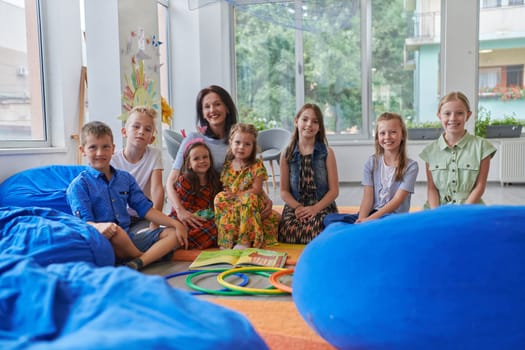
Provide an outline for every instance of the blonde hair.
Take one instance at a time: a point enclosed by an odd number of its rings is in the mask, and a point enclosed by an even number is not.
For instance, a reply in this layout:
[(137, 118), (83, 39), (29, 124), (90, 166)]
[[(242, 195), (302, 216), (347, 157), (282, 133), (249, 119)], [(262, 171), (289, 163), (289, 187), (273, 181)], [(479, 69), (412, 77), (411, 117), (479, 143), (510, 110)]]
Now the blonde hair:
[(94, 121), (87, 123), (82, 127), (81, 132), (81, 145), (84, 146), (87, 140), (86, 140), (89, 135), (93, 135), (97, 138), (107, 135), (111, 137), (111, 141), (113, 144), (113, 134), (111, 128), (106, 124), (102, 122), (98, 121)]
[(131, 118), (131, 116), (135, 113), (139, 113), (144, 114), (151, 118), (151, 119), (153, 123), (153, 132), (156, 133), (157, 129), (155, 123), (156, 118), (157, 114), (156, 110), (148, 106), (134, 106), (128, 113), (128, 115), (125, 124), (125, 128), (129, 125)]
[[(324, 124), (324, 118), (321, 110), (319, 106), (315, 104), (311, 103), (305, 103), (299, 110), (294, 117), (294, 121), (297, 121), (303, 112), (308, 109), (311, 109), (314, 113), (316, 117), (319, 124), (319, 130), (316, 136), (316, 141), (324, 143), (325, 145), (329, 145), (326, 136), (326, 132)], [(299, 140), (299, 133), (297, 125), (292, 134), (290, 142), (286, 150), (286, 159), (291, 160), (292, 155), (293, 151)]]
[(231, 147), (232, 140), (236, 133), (246, 133), (252, 135), (254, 140), (252, 151), (248, 158), (248, 164), (250, 165), (254, 164), (256, 160), (257, 148), (257, 139), (258, 133), (256, 128), (253, 124), (241, 123), (236, 123), (232, 128), (230, 132), (229, 139), (229, 144), (227, 154), (225, 159), (230, 160), (234, 159), (234, 156)]
[(395, 173), (394, 177), (396, 181), (401, 181), (406, 170), (408, 160), (406, 143), (407, 137), (407, 129), (403, 119), (401, 115), (395, 113), (383, 112), (376, 120), (375, 131), (374, 135), (375, 147), (375, 162), (377, 163), (380, 157), (380, 156), (384, 154), (384, 149), (380, 146), (378, 137), (378, 133), (379, 123), (384, 121), (397, 120), (400, 124), (402, 131), (402, 139), (399, 148), (398, 158), (398, 162)]
[(451, 92), (442, 97), (439, 102), (438, 109), (438, 114), (440, 113), (442, 106), (446, 103), (453, 101), (459, 101), (463, 102), (467, 110), (467, 112), (471, 112), (470, 105), (470, 103), (467, 97), (461, 92), (457, 91), (455, 92)]

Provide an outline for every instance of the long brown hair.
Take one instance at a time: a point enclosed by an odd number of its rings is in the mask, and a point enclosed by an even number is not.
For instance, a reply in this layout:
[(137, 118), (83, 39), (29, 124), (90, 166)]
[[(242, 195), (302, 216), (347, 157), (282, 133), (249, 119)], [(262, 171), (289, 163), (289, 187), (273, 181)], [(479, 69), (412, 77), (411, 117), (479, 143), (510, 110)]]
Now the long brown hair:
[[(326, 132), (324, 124), (324, 118), (321, 110), (318, 105), (311, 103), (306, 103), (299, 109), (294, 118), (295, 123), (306, 109), (311, 109), (315, 114), (319, 124), (319, 130), (316, 136), (316, 141), (324, 143), (325, 145), (329, 145), (326, 136)], [(299, 133), (297, 125), (292, 134), (290, 143), (287, 147), (285, 155), (287, 160), (291, 160), (292, 154), (299, 140)]]
[[(205, 96), (212, 92), (217, 94), (220, 98), (226, 107), (227, 113), (225, 123), (225, 135), (229, 135), (232, 127), (234, 125), (237, 123), (237, 109), (230, 94), (223, 88), (219, 86), (215, 85), (210, 85), (199, 92), (196, 99), (197, 123), (198, 127), (206, 127), (204, 134), (209, 137), (213, 138), (218, 139), (218, 136), (214, 134), (209, 125), (208, 121), (204, 118), (202, 102)], [(227, 143), (229, 139), (225, 138), (225, 143)]]
[(247, 160), (248, 160), (248, 165), (252, 165), (256, 162), (257, 146), (257, 139), (258, 133), (256, 127), (252, 124), (242, 123), (238, 123), (233, 126), (230, 132), (228, 149), (225, 160), (229, 161), (235, 159), (231, 147), (231, 143), (233, 138), (236, 133), (246, 133), (252, 135), (254, 139), (253, 149)]
[(206, 173), (206, 177), (207, 181), (210, 186), (213, 198), (222, 188), (222, 186), (220, 181), (219, 176), (213, 165), (213, 158), (210, 150), (208, 146), (202, 141), (197, 141), (188, 145), (184, 152), (184, 157), (183, 164), (181, 170), (182, 175), (187, 179), (190, 184), (192, 194), (196, 194), (201, 186), (199, 179), (196, 173), (189, 167), (190, 161), (190, 151), (197, 147), (204, 147), (208, 152), (210, 163), (210, 167)]
[(380, 146), (378, 138), (378, 131), (379, 123), (384, 121), (397, 120), (400, 124), (402, 131), (402, 139), (399, 148), (398, 158), (398, 162), (395, 173), (395, 177), (394, 177), (396, 181), (401, 181), (406, 170), (408, 160), (406, 143), (407, 137), (407, 129), (403, 119), (399, 114), (387, 112), (384, 112), (377, 118), (376, 123), (374, 136), (375, 144), (375, 159), (374, 170), (380, 156), (384, 154), (384, 149)]

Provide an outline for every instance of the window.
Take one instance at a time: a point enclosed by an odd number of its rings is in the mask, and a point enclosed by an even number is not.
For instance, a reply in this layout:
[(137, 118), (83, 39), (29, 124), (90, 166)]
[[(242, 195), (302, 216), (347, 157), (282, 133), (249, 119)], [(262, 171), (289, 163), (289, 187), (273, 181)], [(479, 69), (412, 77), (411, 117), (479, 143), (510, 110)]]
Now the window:
[[(502, 119), (508, 116), (514, 116), (520, 119), (524, 119), (525, 101), (524, 71), (525, 63), (525, 21), (525, 6), (504, 6), (488, 9), (480, 8), (479, 37), (479, 91), (478, 110), (482, 111), (494, 119)], [(509, 1), (508, 5), (521, 5), (516, 2)], [(503, 5), (508, 3), (503, 1)], [(494, 39), (502, 37), (498, 40)]]
[(524, 73), (523, 65), (510, 65), (512, 66), (494, 67), (481, 67), (479, 70), (479, 83), (480, 93), (486, 92), (492, 89), (496, 89), (504, 87), (523, 87), (523, 71)]
[[(237, 101), (241, 120), (254, 123), (262, 127), (277, 126), (292, 130), (294, 114), (304, 102), (316, 102), (323, 110), (326, 128), (331, 138), (370, 138), (375, 118), (384, 111), (395, 111), (414, 121), (433, 118), (439, 89), (439, 0), (432, 6), (408, 8), (405, 0), (392, 1), (385, 7), (384, 2), (373, 0), (325, 1), (299, 0), (283, 2), (235, 0), (235, 48)], [(418, 83), (423, 78), (427, 84), (420, 87)], [(425, 107), (433, 110), (431, 114), (426, 113)]]
[(0, 21), (2, 35), (0, 41), (0, 147), (35, 147), (47, 145), (47, 135), (44, 108), (42, 72), (41, 33), (39, 17), (40, 9), (38, 0), (1, 0), (0, 5)]
[(488, 8), (497, 7), (501, 7), (501, 0), (481, 0), (481, 8)]

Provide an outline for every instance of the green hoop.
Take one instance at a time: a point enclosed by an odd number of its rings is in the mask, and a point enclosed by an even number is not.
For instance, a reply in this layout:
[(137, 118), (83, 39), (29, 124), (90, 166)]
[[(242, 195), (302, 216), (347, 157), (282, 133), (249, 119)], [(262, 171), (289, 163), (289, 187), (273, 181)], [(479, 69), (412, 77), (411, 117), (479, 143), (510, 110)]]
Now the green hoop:
[(194, 284), (192, 280), (196, 277), (203, 274), (210, 273), (218, 273), (229, 270), (226, 268), (220, 268), (218, 269), (214, 269), (198, 271), (191, 274), (187, 276), (186, 281), (186, 285), (190, 288), (194, 290), (202, 292), (207, 294), (225, 296), (236, 296), (246, 294), (241, 292), (232, 290), (219, 290), (207, 289), (198, 285)]
[(257, 273), (258, 272), (266, 272), (270, 271), (275, 272), (285, 270), (287, 270), (283, 268), (271, 267), (242, 267), (230, 269), (220, 273), (217, 277), (217, 280), (219, 284), (233, 291), (241, 292), (246, 294), (265, 295), (275, 295), (288, 294), (280, 289), (275, 289), (271, 286), (265, 289), (255, 288), (241, 287), (230, 283), (224, 280), (224, 278), (234, 273), (247, 272)]

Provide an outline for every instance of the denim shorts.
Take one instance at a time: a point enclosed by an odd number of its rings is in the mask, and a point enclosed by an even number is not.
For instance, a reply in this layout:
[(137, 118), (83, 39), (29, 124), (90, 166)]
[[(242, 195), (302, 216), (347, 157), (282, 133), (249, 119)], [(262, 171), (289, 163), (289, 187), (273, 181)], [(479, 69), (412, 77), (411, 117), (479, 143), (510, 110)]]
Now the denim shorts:
[(142, 231), (138, 233), (130, 233), (130, 236), (134, 244), (140, 251), (144, 252), (148, 250), (151, 246), (159, 240), (159, 235), (164, 229), (164, 227), (151, 230), (149, 229)]

